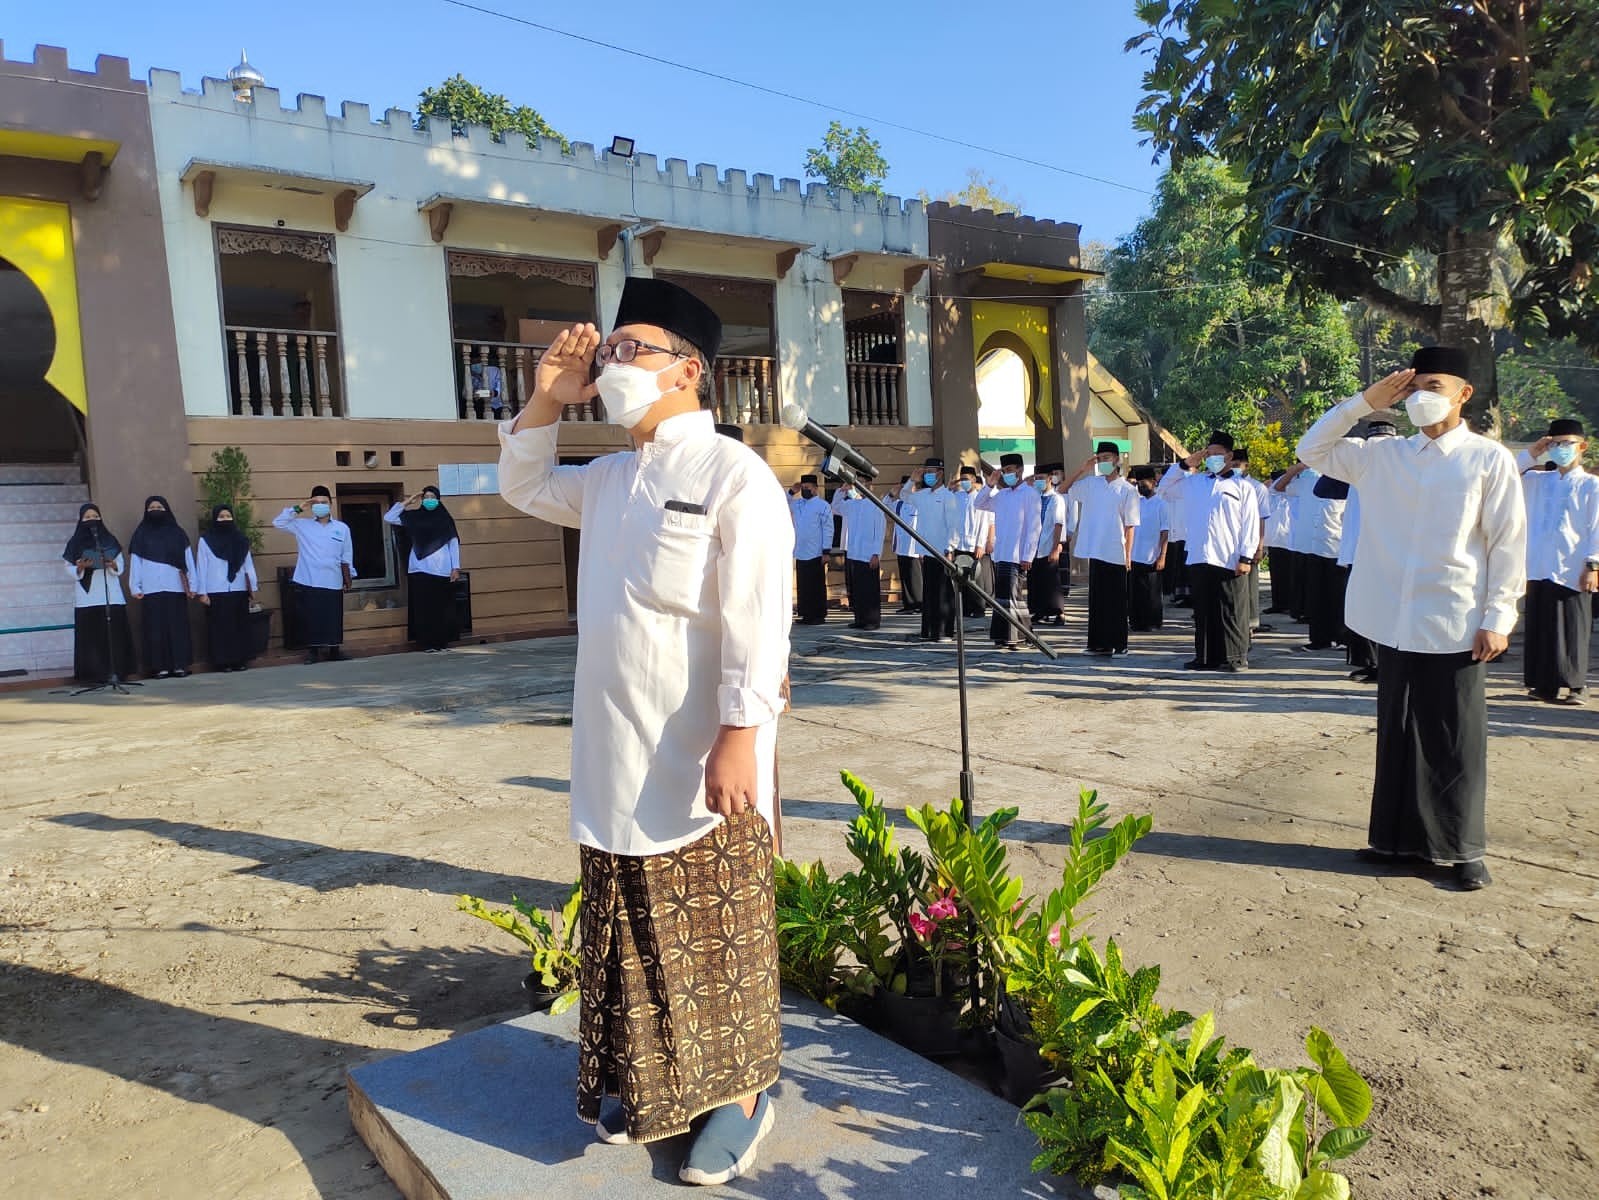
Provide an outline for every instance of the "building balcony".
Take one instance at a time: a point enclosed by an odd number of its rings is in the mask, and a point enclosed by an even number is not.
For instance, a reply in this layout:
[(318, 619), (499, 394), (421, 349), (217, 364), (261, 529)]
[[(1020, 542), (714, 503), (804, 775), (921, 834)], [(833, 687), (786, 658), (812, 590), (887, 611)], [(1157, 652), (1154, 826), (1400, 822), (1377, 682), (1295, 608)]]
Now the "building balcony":
[(338, 339), (336, 332), (229, 325), (224, 327), (230, 386), (230, 407), (233, 414), (273, 417), (335, 417), (343, 415), (339, 396)]
[(846, 366), (848, 389), (849, 423), (854, 426), (883, 425), (893, 426), (907, 424), (904, 398), (904, 366), (896, 363), (848, 362)]
[(771, 357), (722, 355), (717, 358), (712, 370), (713, 380), (714, 410), (718, 422), (735, 425), (775, 425), (781, 422), (781, 403), (778, 395), (776, 359)]

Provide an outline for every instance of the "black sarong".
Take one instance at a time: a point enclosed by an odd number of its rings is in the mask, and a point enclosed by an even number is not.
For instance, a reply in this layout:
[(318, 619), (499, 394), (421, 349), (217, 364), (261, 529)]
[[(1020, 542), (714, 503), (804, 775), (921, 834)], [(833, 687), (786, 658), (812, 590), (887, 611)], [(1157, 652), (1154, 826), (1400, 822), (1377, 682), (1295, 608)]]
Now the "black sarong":
[(921, 558), (905, 555), (897, 555), (901, 598), (901, 611), (906, 613), (918, 611), (921, 606), (922, 584)]
[[(125, 604), (114, 604), (75, 608), (74, 626), (74, 678), (80, 683), (97, 684), (105, 682), (113, 673), (123, 678), (133, 675), (137, 669)], [(106, 623), (109, 610), (109, 631)]]
[(243, 666), (253, 657), (250, 632), (249, 593), (241, 591), (209, 594), (206, 609), (207, 643), (208, 660), (214, 668), (221, 670)]
[(1125, 564), (1089, 559), (1087, 647), (1090, 652), (1108, 652), (1125, 651), (1128, 647), (1128, 572)]
[(813, 625), (825, 622), (827, 609), (827, 596), (825, 562), (822, 556), (810, 559), (796, 560), (796, 605), (800, 624)]
[(423, 572), (409, 572), (408, 577), (408, 638), (424, 650), (444, 648), (458, 636), (456, 616), (455, 587), (447, 577)]
[(1182, 540), (1169, 540), (1166, 555), (1166, 566), (1161, 573), (1162, 589), (1167, 596), (1175, 597), (1185, 597), (1189, 595), (1191, 588), (1186, 550), (1186, 542)]
[(1486, 741), (1485, 664), (1473, 661), (1469, 651), (1445, 654), (1407, 652), (1379, 645), (1376, 758), (1369, 836), (1370, 847), (1382, 853), (1420, 858), (1442, 866), (1482, 860), (1485, 852)]
[[(993, 594), (998, 604), (1015, 616), (1026, 621), (1022, 595), (1023, 564), (994, 561), (995, 581)], [(996, 609), (990, 624), (990, 638), (996, 645), (1011, 646), (1020, 643), (1020, 635), (1014, 626)]]
[(1046, 557), (1032, 559), (1027, 572), (1027, 607), (1031, 618), (1035, 623), (1046, 620), (1053, 621), (1063, 615), (1063, 601), (1057, 564)]
[(187, 671), (193, 660), (188, 617), (188, 597), (182, 592), (145, 593), (141, 603), (140, 614), (142, 655), (146, 673), (155, 674), (160, 672)]
[(343, 642), (343, 592), (341, 588), (324, 588), (296, 583), (294, 587), (302, 644), (309, 648), (337, 647)]
[(1302, 576), (1308, 626), (1308, 641), (1313, 647), (1326, 648), (1344, 640), (1343, 619), (1349, 569), (1338, 565), (1335, 558), (1301, 553), (1295, 567)]
[(1585, 689), (1589, 663), (1592, 628), (1592, 593), (1579, 592), (1548, 580), (1530, 580), (1527, 587), (1525, 606), (1524, 681), (1526, 687), (1552, 699), (1562, 686), (1576, 692)]
[(1161, 577), (1153, 565), (1135, 562), (1132, 566), (1129, 579), (1128, 621), (1132, 631), (1145, 632), (1161, 629), (1163, 623), (1163, 601)]
[[(970, 588), (963, 588), (961, 608), (963, 618), (981, 618), (987, 615), (987, 604)], [(978, 560), (974, 568), (971, 583), (991, 593), (993, 572), (991, 559), (986, 556)]]
[(1284, 547), (1270, 547), (1267, 552), (1267, 563), (1269, 571), (1271, 594), (1271, 602), (1267, 612), (1289, 614), (1292, 605), (1294, 556), (1292, 551)]
[(880, 568), (871, 566), (869, 561), (848, 560), (846, 566), (852, 616), (852, 627), (874, 631), (881, 625), (881, 577)]
[(949, 574), (939, 559), (924, 557), (921, 561), (922, 579), (921, 636), (924, 641), (953, 636), (957, 614), (957, 601)]
[(1347, 635), (1346, 646), (1346, 664), (1355, 669), (1374, 673), (1377, 665), (1376, 648), (1371, 641), (1353, 630), (1346, 630)]
[(1195, 660), (1201, 667), (1215, 668), (1227, 663), (1237, 667), (1246, 666), (1249, 637), (1245, 624), (1242, 589), (1239, 585), (1240, 576), (1232, 569), (1200, 562), (1189, 565), (1188, 576), (1192, 588), (1195, 628)]

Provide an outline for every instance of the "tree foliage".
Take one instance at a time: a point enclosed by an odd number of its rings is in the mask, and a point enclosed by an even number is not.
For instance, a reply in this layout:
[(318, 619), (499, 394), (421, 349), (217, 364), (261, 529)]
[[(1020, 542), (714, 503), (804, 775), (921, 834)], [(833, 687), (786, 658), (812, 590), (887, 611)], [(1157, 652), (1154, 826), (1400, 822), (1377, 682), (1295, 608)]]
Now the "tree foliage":
[(849, 130), (837, 121), (832, 121), (820, 145), (807, 150), (805, 169), (806, 177), (822, 179), (830, 191), (848, 190), (859, 193), (881, 195), (890, 166), (881, 151), (881, 146), (864, 126)]
[[(1482, 404), (1471, 416), (1480, 429), (1493, 424), (1493, 353), (1488, 324), (1494, 252), (1503, 237), (1512, 238), (1526, 265), (1511, 295), (1511, 318), (1521, 333), (1576, 337), (1599, 348), (1599, 295), (1591, 285), (1599, 248), (1599, 25), (1591, 0), (1145, 0), (1136, 11), (1151, 29), (1128, 42), (1152, 55), (1135, 124), (1176, 163), (1199, 153), (1216, 153), (1240, 169), (1248, 185), (1241, 204), (1249, 242), (1299, 284), (1385, 307), (1429, 335), (1467, 348)], [(1411, 250), (1437, 255), (1436, 299), (1420, 299), (1390, 287), (1384, 275)]]
[(469, 125), (487, 126), (498, 141), (507, 130), (521, 132), (531, 144), (546, 140), (556, 142), (564, 152), (571, 149), (567, 139), (553, 128), (536, 110), (525, 105), (514, 105), (504, 94), (488, 92), (458, 73), (436, 87), (425, 88), (420, 94), (417, 107), (416, 128), (426, 129), (431, 118), (448, 120), (454, 134), (463, 135)]
[(1274, 420), (1295, 434), (1336, 400), (1358, 389), (1358, 350), (1341, 308), (1329, 298), (1307, 300), (1291, 294), (1282, 281), (1260, 277), (1249, 246), (1239, 239), (1235, 202), (1244, 188), (1226, 166), (1211, 158), (1190, 158), (1161, 179), (1153, 212), (1109, 253), (1106, 296), (1091, 306), (1091, 350), (1151, 412), (1188, 445), (1201, 444), (1207, 431), (1219, 426), (1247, 436)]
[(999, 182), (992, 177), (984, 175), (978, 168), (970, 167), (966, 171), (967, 182), (960, 190), (947, 192), (934, 197), (924, 190), (919, 195), (924, 202), (940, 201), (953, 205), (962, 205), (979, 210), (987, 210), (997, 213), (1021, 213), (1024, 202), (1018, 197), (1011, 197)]

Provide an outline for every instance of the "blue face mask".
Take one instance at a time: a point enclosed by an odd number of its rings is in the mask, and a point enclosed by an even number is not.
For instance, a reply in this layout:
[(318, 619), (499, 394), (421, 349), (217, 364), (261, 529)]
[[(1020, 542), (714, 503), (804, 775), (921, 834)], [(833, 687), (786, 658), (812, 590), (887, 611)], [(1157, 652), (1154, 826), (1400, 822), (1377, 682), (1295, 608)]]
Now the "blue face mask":
[(437, 498), (431, 497), (426, 497), (421, 502), (422, 508), (431, 511), (438, 508), (440, 502)]
[(973, 481), (969, 478), (964, 478), (960, 480), (959, 487), (964, 492), (970, 493), (973, 489)]
[(1003, 484), (1007, 487), (1014, 487), (1018, 480), (1017, 474), (1013, 472), (1004, 472), (1001, 477)]
[(925, 485), (931, 487), (936, 485), (938, 478), (936, 472), (926, 472), (923, 476), (923, 481)]
[(311, 505), (313, 516), (317, 518), (328, 517), (331, 513), (331, 505), (327, 503), (319, 502)]
[(1558, 443), (1549, 447), (1548, 454), (1549, 459), (1559, 467), (1563, 468), (1571, 466), (1577, 460), (1577, 445), (1573, 443)]
[(1096, 464), (1096, 471), (1099, 476), (1106, 477), (1114, 474), (1117, 469), (1117, 463), (1113, 461), (1106, 461), (1102, 460)]
[(1220, 474), (1228, 467), (1228, 460), (1225, 456), (1219, 455), (1210, 455), (1205, 460), (1205, 465), (1208, 471), (1214, 474)]
[(1042, 493), (1046, 490), (1047, 484), (1047, 480), (1039, 479), (1034, 481), (1033, 485), (1038, 492)]

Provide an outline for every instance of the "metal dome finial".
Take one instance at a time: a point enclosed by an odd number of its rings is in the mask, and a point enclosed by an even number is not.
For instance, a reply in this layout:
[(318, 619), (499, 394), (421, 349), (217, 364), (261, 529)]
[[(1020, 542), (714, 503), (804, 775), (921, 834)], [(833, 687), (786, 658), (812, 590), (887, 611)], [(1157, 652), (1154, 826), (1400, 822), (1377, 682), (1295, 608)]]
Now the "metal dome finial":
[(236, 101), (247, 104), (253, 103), (253, 89), (265, 86), (265, 78), (248, 60), (246, 52), (241, 49), (241, 59), (238, 65), (230, 70), (227, 77), (233, 89)]

